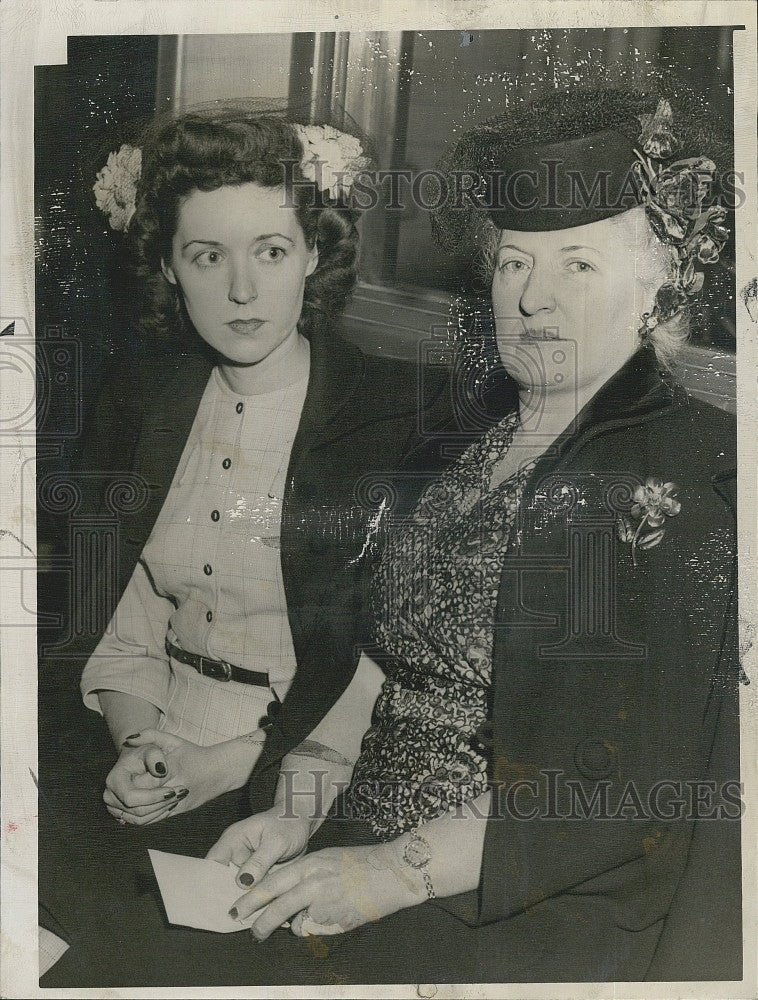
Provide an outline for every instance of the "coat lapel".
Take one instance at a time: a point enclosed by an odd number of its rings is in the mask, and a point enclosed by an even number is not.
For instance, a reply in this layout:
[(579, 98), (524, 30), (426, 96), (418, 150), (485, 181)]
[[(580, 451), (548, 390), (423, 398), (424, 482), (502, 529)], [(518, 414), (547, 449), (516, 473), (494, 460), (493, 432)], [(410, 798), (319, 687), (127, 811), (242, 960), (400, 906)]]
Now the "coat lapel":
[(142, 546), (150, 533), (168, 493), (214, 364), (211, 357), (202, 351), (188, 350), (181, 357), (178, 364), (170, 370), (160, 370), (145, 378), (143, 393), (145, 402), (140, 437), (135, 457), (135, 468), (146, 480), (149, 490), (149, 502), (140, 513), (139, 521), (129, 531)]
[(341, 433), (342, 422), (336, 419), (355, 394), (364, 374), (365, 359), (359, 350), (332, 335), (325, 335), (316, 331), (311, 340), (311, 361), (308, 387), (298, 428), (290, 456), (282, 507), (281, 530), (281, 564), (290, 625), (297, 653), (312, 628), (315, 607), (304, 608), (303, 579), (316, 568), (311, 565), (311, 538), (308, 526), (313, 520), (313, 489), (309, 488), (307, 479), (318, 478), (309, 458), (313, 449)]
[(547, 450), (537, 463), (522, 497), (522, 508), (531, 502), (536, 487), (546, 475), (550, 475), (568, 466), (585, 446), (607, 432), (640, 424), (657, 418), (686, 403), (687, 397), (683, 389), (663, 375), (652, 348), (642, 348), (635, 353), (586, 405), (576, 418)]
[(362, 379), (365, 368), (365, 360), (359, 350), (336, 336), (315, 331), (311, 339), (311, 362), (309, 382), (300, 422), (291, 453), (287, 480), (289, 485), (293, 474), (310, 448), (318, 441), (328, 437), (331, 432), (337, 432), (334, 423), (335, 417), (350, 401)]

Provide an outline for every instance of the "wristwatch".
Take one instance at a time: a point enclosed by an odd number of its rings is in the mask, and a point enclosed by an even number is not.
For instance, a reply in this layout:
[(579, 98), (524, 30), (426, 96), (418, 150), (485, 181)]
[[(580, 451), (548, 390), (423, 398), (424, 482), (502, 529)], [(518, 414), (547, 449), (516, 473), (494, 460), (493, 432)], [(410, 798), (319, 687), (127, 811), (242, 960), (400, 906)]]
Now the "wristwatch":
[(428, 863), (431, 859), (431, 848), (427, 840), (419, 834), (417, 826), (410, 831), (411, 838), (405, 845), (403, 851), (403, 860), (411, 867), (420, 871), (423, 877), (427, 893), (429, 899), (435, 899), (436, 896), (428, 869)]

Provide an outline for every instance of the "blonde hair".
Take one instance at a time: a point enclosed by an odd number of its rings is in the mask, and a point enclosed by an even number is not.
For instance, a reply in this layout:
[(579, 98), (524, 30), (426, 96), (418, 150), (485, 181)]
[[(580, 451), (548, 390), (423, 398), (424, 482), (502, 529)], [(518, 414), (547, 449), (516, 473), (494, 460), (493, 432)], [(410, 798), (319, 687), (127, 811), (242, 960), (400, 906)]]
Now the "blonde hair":
[[(638, 275), (643, 285), (649, 293), (651, 308), (660, 287), (675, 276), (677, 261), (675, 248), (661, 241), (651, 226), (643, 206), (637, 207), (611, 218), (612, 224), (629, 226), (630, 221), (635, 221), (635, 230), (642, 253), (637, 259), (639, 267)], [(640, 316), (640, 338), (642, 344), (649, 344), (653, 349), (660, 364), (668, 370), (672, 368), (690, 336), (690, 323), (689, 306), (684, 306), (669, 319), (661, 322), (651, 329), (645, 327)]]

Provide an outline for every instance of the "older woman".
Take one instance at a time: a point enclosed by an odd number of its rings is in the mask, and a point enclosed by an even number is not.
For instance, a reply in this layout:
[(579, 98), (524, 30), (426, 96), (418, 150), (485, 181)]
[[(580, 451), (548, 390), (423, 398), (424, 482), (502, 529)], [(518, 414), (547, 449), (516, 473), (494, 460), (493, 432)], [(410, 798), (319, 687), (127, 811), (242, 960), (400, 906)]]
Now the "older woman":
[[(378, 981), (436, 981), (679, 978), (686, 953), (684, 978), (739, 978), (739, 942), (732, 930), (713, 948), (714, 928), (691, 919), (676, 928), (677, 893), (719, 913), (712, 885), (689, 897), (705, 816), (719, 832), (723, 913), (739, 913), (739, 768), (736, 742), (735, 521), (735, 429), (731, 417), (691, 398), (671, 375), (670, 364), (686, 334), (687, 307), (703, 280), (695, 265), (715, 260), (727, 234), (707, 150), (691, 146), (670, 102), (641, 94), (606, 91), (556, 97), (482, 126), (461, 139), (452, 165), (479, 178), (469, 216), (489, 260), (496, 341), (503, 365), (519, 384), (520, 405), (466, 450), (397, 525), (376, 580), (377, 634), (386, 680), (365, 656), (353, 683), (306, 743), (286, 757), (275, 806), (228, 830), (208, 856), (240, 865), (239, 884), (249, 888), (232, 911), (241, 921), (266, 904), (251, 924), (254, 937), (264, 941), (287, 919), (296, 934), (332, 934), (383, 918), (376, 930), (338, 948), (335, 968), (356, 974), (362, 960)], [(271, 862), (298, 856), (320, 821), (313, 775), (328, 805), (350, 776), (351, 787), (323, 843), (360, 836), (339, 817), (367, 821), (372, 831), (348, 846), (327, 846), (270, 873)], [(451, 926), (449, 915), (419, 904), (435, 898), (475, 929)], [(443, 215), (437, 227), (449, 244), (451, 229)]]

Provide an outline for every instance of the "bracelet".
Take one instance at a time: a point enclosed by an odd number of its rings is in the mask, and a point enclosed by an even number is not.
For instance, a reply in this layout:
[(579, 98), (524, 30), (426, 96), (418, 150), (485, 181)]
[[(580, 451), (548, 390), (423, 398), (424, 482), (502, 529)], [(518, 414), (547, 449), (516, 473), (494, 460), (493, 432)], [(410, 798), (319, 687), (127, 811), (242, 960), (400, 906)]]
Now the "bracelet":
[(249, 745), (257, 747), (262, 746), (265, 741), (265, 737), (263, 738), (259, 737), (260, 730), (255, 730), (255, 731), (236, 737)]
[(336, 751), (322, 744), (315, 741), (307, 739), (288, 752), (287, 757), (292, 756), (298, 756), (333, 763), (352, 768), (356, 762), (348, 760)]
[(431, 859), (431, 848), (427, 840), (420, 835), (417, 826), (410, 831), (411, 840), (407, 842), (403, 850), (403, 860), (411, 867), (420, 871), (423, 877), (427, 893), (428, 899), (435, 899), (436, 895), (428, 869), (428, 863)]

